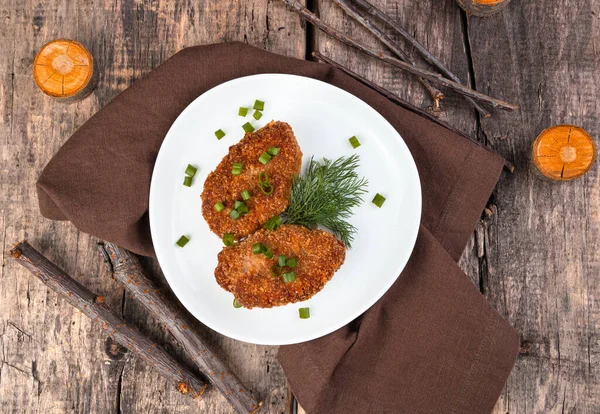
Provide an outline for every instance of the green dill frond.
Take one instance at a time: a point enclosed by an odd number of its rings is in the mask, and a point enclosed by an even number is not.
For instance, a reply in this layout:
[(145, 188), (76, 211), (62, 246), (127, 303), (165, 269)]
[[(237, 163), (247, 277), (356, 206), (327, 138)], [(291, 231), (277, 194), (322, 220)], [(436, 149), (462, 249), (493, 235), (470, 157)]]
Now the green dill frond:
[(357, 229), (347, 221), (353, 214), (352, 209), (358, 206), (363, 202), (362, 197), (367, 191), (368, 180), (357, 175), (359, 156), (355, 154), (349, 157), (341, 157), (333, 161), (324, 158), (321, 162), (314, 161), (312, 157), (307, 170), (303, 175), (294, 177), (289, 206), (286, 212), (286, 223), (302, 225), (311, 228), (319, 225), (331, 230), (349, 249)]

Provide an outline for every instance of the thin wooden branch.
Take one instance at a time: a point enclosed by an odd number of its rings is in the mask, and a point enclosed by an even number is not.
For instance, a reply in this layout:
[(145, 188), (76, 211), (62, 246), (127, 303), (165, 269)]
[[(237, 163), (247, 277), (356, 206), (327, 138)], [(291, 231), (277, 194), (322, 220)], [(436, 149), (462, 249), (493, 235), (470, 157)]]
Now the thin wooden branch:
[(109, 269), (113, 272), (113, 277), (166, 328), (183, 347), (186, 352), (210, 381), (223, 395), (239, 413), (252, 413), (258, 410), (263, 404), (228, 368), (211, 350), (199, 336), (191, 330), (190, 325), (183, 316), (179, 314), (171, 304), (162, 298), (155, 286), (144, 274), (138, 258), (132, 253), (109, 242), (99, 243), (99, 248), (108, 262)]
[(177, 391), (195, 398), (203, 393), (207, 385), (202, 379), (181, 365), (159, 346), (150, 340), (135, 328), (128, 326), (124, 320), (112, 312), (104, 302), (104, 298), (93, 293), (75, 280), (35, 249), (26, 241), (21, 241), (10, 252), (12, 257), (42, 281), (47, 286), (61, 296), (93, 321), (99, 323), (107, 333), (117, 342), (131, 351), (150, 365), (154, 367), (166, 378), (174, 382)]
[[(341, 70), (345, 73), (380, 93), (392, 101), (411, 111), (429, 119), (430, 120), (450, 130), (455, 133), (468, 139), (477, 145), (491, 152), (494, 152), (492, 150), (477, 140), (451, 125), (439, 119), (428, 112), (421, 109), (404, 100), (398, 96), (374, 83), (327, 57), (318, 52), (313, 52), (312, 55), (317, 59)], [(506, 160), (504, 160), (504, 168), (513, 174), (515, 168), (513, 164)]]
[[(345, 12), (368, 30), (393, 52), (399, 59), (415, 66), (415, 62), (390, 38), (380, 29), (362, 16), (355, 7), (343, 0), (334, 0)], [(439, 109), (439, 102), (443, 99), (444, 95), (428, 81), (420, 77), (419, 80), (431, 95), (434, 102), (434, 107)]]
[(513, 111), (519, 108), (518, 106), (483, 94), (458, 83), (443, 77), (439, 74), (415, 67), (394, 57), (387, 55), (380, 51), (373, 50), (355, 41), (348, 36), (340, 32), (328, 25), (322, 22), (318, 17), (296, 0), (281, 0), (299, 14), (306, 20), (330, 36), (368, 55), (438, 84), (453, 89), (462, 94), (487, 103), (493, 107), (509, 111)]
[[(393, 20), (382, 11), (373, 6), (366, 0), (354, 0), (354, 2), (362, 7), (366, 13), (380, 19), (409, 42), (415, 49), (421, 53), (425, 60), (437, 68), (448, 77), (455, 82), (462, 83), (458, 77), (451, 72), (429, 52), (413, 37)], [(360, 12), (359, 8), (354, 5), (352, 0), (334, 0), (340, 7), (377, 37), (381, 41), (393, 51), (395, 51), (385, 42), (389, 41), (393, 42), (383, 31), (376, 26), (366, 17)], [(489, 117), (491, 114), (476, 101), (469, 97), (465, 97), (483, 117)]]

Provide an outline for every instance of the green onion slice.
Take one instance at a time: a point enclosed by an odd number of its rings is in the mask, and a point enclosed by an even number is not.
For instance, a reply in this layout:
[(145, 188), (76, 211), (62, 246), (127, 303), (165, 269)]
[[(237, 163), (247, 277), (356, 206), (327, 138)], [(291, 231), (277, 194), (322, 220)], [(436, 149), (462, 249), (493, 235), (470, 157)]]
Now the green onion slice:
[(260, 184), (267, 183), (268, 183), (268, 174), (265, 172), (263, 171), (259, 173), (258, 180)]
[(217, 212), (221, 212), (225, 207), (224, 204), (220, 201), (214, 205), (214, 207)]
[(233, 303), (233, 307), (236, 308), (240, 308), (244, 307), (237, 301), (238, 300), (234, 298)]
[(243, 125), (242, 126), (242, 127), (246, 133), (249, 133), (254, 131), (255, 129), (250, 122), (248, 122)]
[(238, 111), (238, 115), (244, 117), (246, 116), (248, 112), (248, 108), (244, 107), (240, 107)]
[(282, 224), (283, 224), (283, 220), (281, 216), (277, 215), (268, 220), (264, 225), (264, 229), (265, 228), (272, 231), (274, 230)]
[(254, 243), (252, 246), (252, 252), (255, 254), (259, 254), (263, 253), (263, 247), (264, 247), (262, 243), (258, 242), (259, 243)]
[(241, 192), (241, 195), (244, 201), (246, 201), (250, 199), (251, 197), (250, 192), (247, 190), (245, 190)]
[(283, 267), (286, 266), (286, 257), (285, 255), (282, 255), (278, 256), (278, 263), (279, 267)]
[(234, 205), (234, 209), (240, 209), (238, 208), (242, 206), (246, 204), (242, 201), (235, 201)]
[(354, 149), (358, 148), (361, 144), (355, 135), (348, 139), (350, 143)]
[(269, 196), (272, 195), (273, 191), (273, 187), (268, 183), (264, 183), (262, 184), (261, 185), (261, 190), (264, 194)]
[(242, 205), (236, 209), (240, 215), (243, 215), (248, 213), (249, 211), (248, 207), (244, 204), (245, 205)]
[(184, 247), (189, 241), (189, 238), (184, 235), (183, 235), (177, 240), (176, 245), (180, 247)]
[(225, 133), (222, 129), (220, 129), (214, 132), (215, 135), (218, 140), (222, 139), (226, 134)]
[(264, 255), (269, 259), (273, 258), (274, 253), (268, 248), (266, 248), (266, 251), (263, 251)]
[(374, 204), (378, 207), (381, 208), (384, 203), (386, 200), (386, 198), (378, 193), (377, 193), (373, 199), (372, 202)]
[(272, 159), (272, 156), (268, 153), (266, 151), (262, 153), (259, 158), (259, 162), (260, 162), (265, 165)]
[(307, 306), (306, 308), (299, 308), (299, 317), (302, 319), (309, 319), (310, 317), (310, 310)]
[(243, 164), (241, 163), (233, 163), (232, 168), (232, 174), (235, 175), (240, 175), (242, 171), (243, 167)]
[(263, 116), (262, 112), (261, 112), (258, 110), (256, 110), (253, 114), (254, 119), (259, 120)]
[(193, 179), (193, 177), (189, 176), (185, 176), (184, 179), (183, 185), (187, 187), (191, 187)]
[(279, 151), (279, 148), (271, 146), (266, 152), (272, 156), (277, 156)]
[(276, 265), (273, 265), (271, 268), (271, 274), (273, 277), (277, 277), (281, 276), (281, 273), (282, 269)]
[(191, 177), (194, 177), (198, 169), (190, 164), (189, 163), (185, 171), (185, 174)]
[(289, 272), (287, 272), (282, 274), (282, 275), (284, 282), (294, 282), (296, 279), (295, 272), (293, 271)]
[(239, 219), (240, 215), (240, 213), (236, 210), (234, 209), (230, 211), (229, 216), (230, 217), (235, 220)]
[(233, 234), (229, 233), (225, 233), (223, 236), (222, 240), (224, 245), (230, 247), (228, 246), (233, 246), (234, 242), (234, 238)]
[(253, 106), (253, 109), (260, 111), (264, 111), (264, 101), (256, 100)]
[(285, 263), (286, 266), (289, 267), (294, 268), (297, 266), (298, 262), (296, 258), (288, 258)]

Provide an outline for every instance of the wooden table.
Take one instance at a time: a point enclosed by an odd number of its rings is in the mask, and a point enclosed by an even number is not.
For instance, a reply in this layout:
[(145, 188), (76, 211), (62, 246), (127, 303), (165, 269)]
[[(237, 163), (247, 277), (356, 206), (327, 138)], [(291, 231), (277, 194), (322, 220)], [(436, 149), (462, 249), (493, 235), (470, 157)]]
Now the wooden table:
[[(224, 399), (213, 390), (196, 403), (180, 395), (150, 367), (128, 355), (108, 357), (104, 332), (7, 258), (9, 246), (25, 237), (73, 276), (106, 297), (108, 303), (158, 341), (165, 344), (176, 357), (185, 360), (180, 349), (108, 275), (95, 248), (96, 239), (75, 229), (70, 223), (53, 222), (39, 216), (34, 184), (43, 167), (70, 135), (94, 113), (144, 74), (185, 46), (239, 40), (282, 54), (303, 59), (317, 49), (425, 109), (432, 103), (414, 78), (363, 56), (311, 29), (276, 0), (231, 1), (103, 0), (58, 1), (5, 0), (0, 3), (0, 113), (1, 117), (0, 238), (4, 252), (0, 272), (0, 412), (127, 412), (232, 412)], [(521, 105), (521, 111), (514, 114), (495, 113), (490, 119), (480, 119), (463, 98), (447, 91), (442, 118), (487, 143), (517, 166), (514, 175), (504, 173), (491, 199), (493, 215), (480, 221), (460, 264), (496, 309), (522, 333), (522, 350), (512, 374), (494, 412), (499, 413), (600, 413), (600, 176), (597, 166), (580, 180), (560, 185), (540, 181), (529, 169), (528, 153), (533, 139), (545, 127), (559, 123), (573, 123), (586, 128), (599, 144), (600, 128), (600, 3), (588, 0), (513, 1), (504, 12), (486, 20), (466, 16), (452, 0), (403, 1), (377, 0), (378, 4), (401, 23), (463, 79), (481, 91)], [(41, 94), (32, 80), (32, 63), (35, 53), (46, 41), (62, 37), (77, 39), (89, 48), (98, 62), (99, 84), (93, 95), (76, 104), (62, 105)], [(293, 405), (285, 377), (276, 360), (277, 348), (239, 343), (202, 328), (203, 335), (211, 341), (241, 378), (265, 397), (266, 413), (285, 413)], [(325, 20), (372, 45), (377, 43), (328, 0), (313, 0), (308, 5)], [(147, 262), (160, 286), (167, 287), (155, 264)]]

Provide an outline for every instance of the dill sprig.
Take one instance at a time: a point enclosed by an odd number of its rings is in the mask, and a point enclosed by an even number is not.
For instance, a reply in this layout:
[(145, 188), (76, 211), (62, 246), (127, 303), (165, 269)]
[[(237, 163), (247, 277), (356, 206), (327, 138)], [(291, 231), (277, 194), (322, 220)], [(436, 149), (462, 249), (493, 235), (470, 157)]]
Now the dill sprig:
[(359, 177), (356, 170), (359, 164), (359, 156), (355, 154), (349, 157), (341, 157), (335, 160), (324, 159), (320, 162), (315, 161), (311, 158), (309, 166), (303, 175), (295, 176), (291, 192), (289, 206), (285, 214), (287, 223), (301, 225), (312, 228), (319, 225), (331, 230), (349, 249), (357, 229), (347, 221), (352, 215), (352, 209), (362, 203), (362, 195), (366, 193), (368, 182), (365, 178)]

